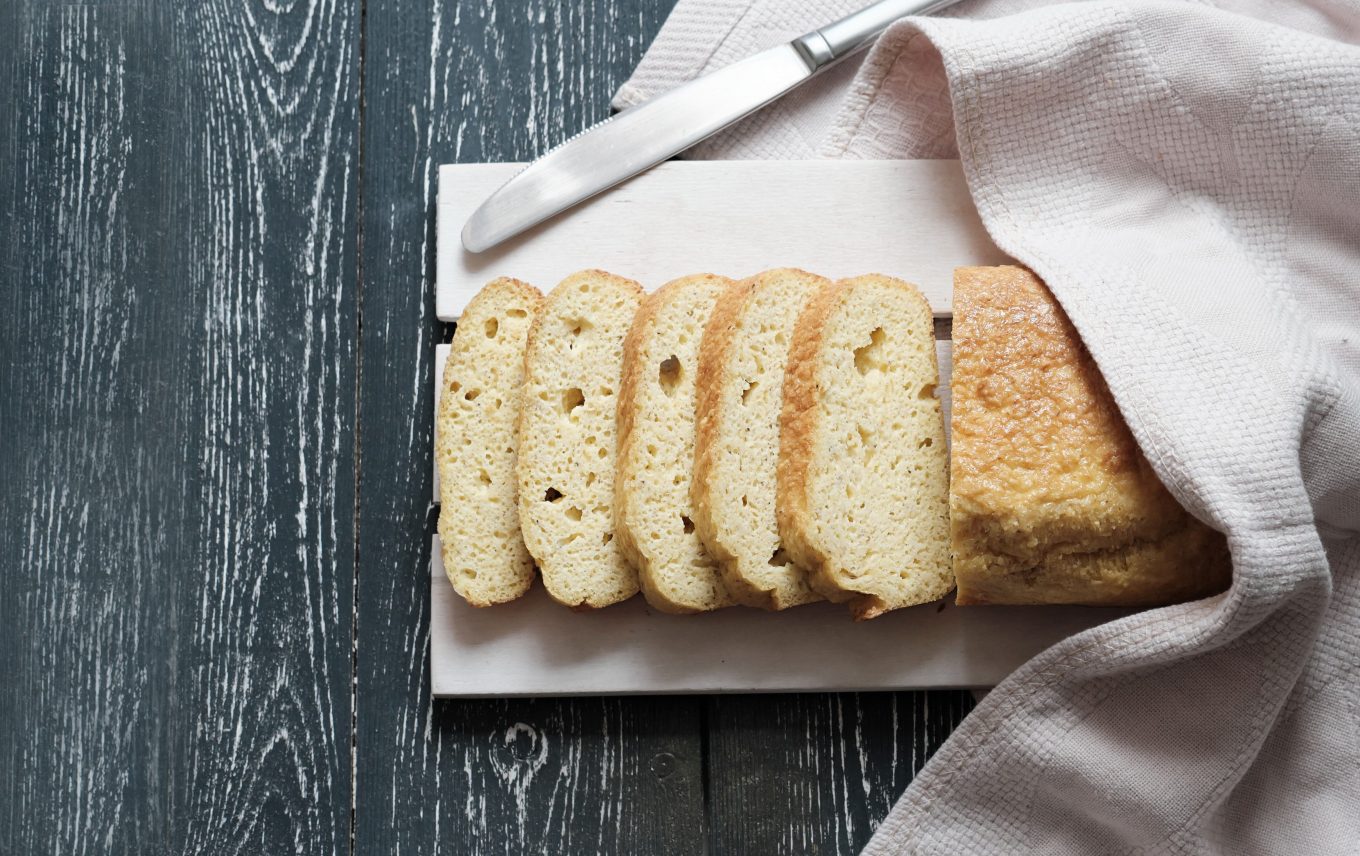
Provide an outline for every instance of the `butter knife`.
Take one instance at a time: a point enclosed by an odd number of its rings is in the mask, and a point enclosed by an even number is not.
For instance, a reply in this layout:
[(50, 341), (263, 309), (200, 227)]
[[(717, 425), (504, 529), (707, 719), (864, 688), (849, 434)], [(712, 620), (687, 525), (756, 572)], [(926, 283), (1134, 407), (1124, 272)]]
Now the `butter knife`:
[(544, 154), (498, 189), (471, 215), (462, 232), (462, 245), (472, 253), (482, 252), (623, 181), (665, 161), (778, 98), (836, 62), (870, 44), (876, 36), (901, 17), (933, 12), (958, 0), (882, 0), (836, 22), (698, 78), (596, 124)]

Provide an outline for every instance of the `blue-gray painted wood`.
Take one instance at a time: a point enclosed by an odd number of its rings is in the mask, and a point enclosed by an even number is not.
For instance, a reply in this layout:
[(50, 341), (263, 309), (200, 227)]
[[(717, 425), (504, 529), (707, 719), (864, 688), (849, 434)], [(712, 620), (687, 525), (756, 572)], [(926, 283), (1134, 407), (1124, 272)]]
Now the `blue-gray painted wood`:
[(23, 2), (0, 9), (0, 409), (0, 670), (0, 853), (330, 853), (349, 849), (354, 447), (356, 221), (359, 7), (304, 1), (276, 7), (231, 2), (104, 4)]

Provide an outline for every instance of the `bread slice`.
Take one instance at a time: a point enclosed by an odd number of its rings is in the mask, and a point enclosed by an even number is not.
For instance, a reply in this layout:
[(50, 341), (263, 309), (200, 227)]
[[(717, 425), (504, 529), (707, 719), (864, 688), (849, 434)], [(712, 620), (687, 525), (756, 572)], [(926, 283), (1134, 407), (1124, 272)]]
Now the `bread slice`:
[(1065, 314), (1044, 285), (1027, 269), (1013, 266), (957, 269), (954, 284), (951, 526), (959, 604), (1029, 604), (1158, 605), (1206, 596), (1225, 589), (1231, 579), (1225, 539), (1186, 513), (1158, 480), (1129, 432), (1097, 368)]
[(616, 402), (622, 379), (623, 343), (644, 292), (637, 283), (596, 269), (570, 275), (550, 293), (528, 337), (524, 402), (519, 428), (518, 476), (520, 519), (526, 546), (538, 563), (546, 589), (552, 598), (571, 607), (598, 608), (628, 599), (638, 591), (637, 574), (620, 551), (614, 538), (613, 489), (616, 449)]
[(892, 609), (938, 600), (954, 588), (949, 550), (948, 461), (942, 412), (936, 391), (939, 381), (931, 307), (914, 285), (889, 277), (871, 274), (826, 285), (814, 296), (797, 321), (785, 379), (778, 477), (777, 517), (784, 546), (795, 561), (808, 569), (813, 588), (832, 601), (849, 601), (854, 618), (867, 620)]
[(729, 287), (719, 299), (702, 338), (696, 382), (697, 414), (695, 460), (692, 493), (695, 527), (705, 547), (718, 562), (729, 594), (741, 604), (778, 610), (821, 599), (810, 587), (804, 570), (790, 559), (780, 541), (775, 514), (776, 474), (784, 374), (794, 323), (805, 302), (828, 280), (800, 270), (776, 268)]
[(700, 541), (694, 527), (690, 491), (694, 454), (695, 381), (699, 348), (705, 326), (721, 293), (734, 282), (722, 277), (706, 274), (677, 279), (645, 298), (625, 342), (622, 391), (618, 401), (618, 455), (615, 483), (616, 543), (638, 572), (642, 591), (651, 607), (670, 613), (701, 612), (732, 605), (717, 566)]
[(445, 571), (455, 591), (474, 606), (482, 607), (514, 600), (531, 588), (535, 566), (521, 536), (516, 493), (516, 427), (521, 407), (526, 338), (544, 297), (535, 287), (513, 279), (501, 278), (488, 283), (468, 304), (458, 324), (446, 364), (436, 420), (436, 455), (440, 477), (441, 508), (438, 527)]

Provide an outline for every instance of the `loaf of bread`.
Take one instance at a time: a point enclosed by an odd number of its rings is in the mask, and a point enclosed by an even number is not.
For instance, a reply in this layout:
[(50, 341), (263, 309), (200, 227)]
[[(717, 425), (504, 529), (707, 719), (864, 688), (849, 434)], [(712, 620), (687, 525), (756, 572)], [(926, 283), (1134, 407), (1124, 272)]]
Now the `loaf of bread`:
[(778, 532), (775, 508), (779, 431), (785, 369), (796, 316), (814, 292), (828, 282), (825, 278), (794, 269), (775, 269), (733, 285), (720, 296), (701, 342), (697, 380), (697, 429), (692, 495), (695, 527), (709, 553), (718, 561), (728, 593), (741, 604), (776, 610), (822, 599), (810, 586), (806, 574), (784, 550)]
[(516, 599), (527, 591), (534, 580), (534, 564), (521, 535), (516, 493), (516, 425), (520, 414), (526, 338), (544, 297), (534, 286), (504, 277), (488, 283), (470, 302), (460, 318), (446, 364), (436, 418), (436, 459), (439, 466), (441, 505), (438, 527), (444, 568), (455, 591), (474, 606), (483, 607)]
[(528, 336), (523, 410), (519, 425), (518, 485), (520, 517), (525, 543), (537, 562), (549, 596), (570, 607), (598, 608), (625, 600), (638, 592), (637, 574), (617, 547), (612, 504), (616, 449), (616, 402), (622, 379), (623, 343), (644, 293), (638, 283), (593, 269), (569, 276), (549, 294)]
[(855, 619), (869, 619), (893, 609), (937, 600), (953, 589), (949, 539), (948, 462), (942, 413), (936, 391), (939, 380), (931, 307), (914, 285), (888, 277), (869, 274), (822, 287), (798, 318), (785, 377), (778, 474), (777, 516), (783, 545), (796, 562), (809, 570), (812, 587), (829, 600), (849, 603)]
[(695, 379), (702, 332), (721, 293), (733, 282), (720, 276), (698, 275), (672, 281), (644, 299), (625, 342), (622, 391), (618, 401), (618, 458), (615, 482), (616, 540), (622, 553), (637, 567), (642, 593), (651, 607), (674, 614), (707, 611), (731, 604), (717, 566), (702, 545), (694, 528), (690, 492), (694, 453)]
[(954, 292), (951, 528), (959, 604), (1024, 604), (1159, 605), (1201, 597), (1223, 590), (1230, 581), (1230, 562), (1224, 538), (1187, 514), (1158, 480), (1123, 421), (1099, 371), (1051, 293), (1031, 272), (1019, 267), (957, 269)]

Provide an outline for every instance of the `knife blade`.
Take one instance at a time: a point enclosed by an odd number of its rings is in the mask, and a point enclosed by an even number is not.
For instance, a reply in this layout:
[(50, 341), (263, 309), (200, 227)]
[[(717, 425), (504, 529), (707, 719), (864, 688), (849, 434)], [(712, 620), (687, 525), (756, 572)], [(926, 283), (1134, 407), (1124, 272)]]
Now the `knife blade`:
[(578, 134), (537, 159), (490, 196), (469, 218), (462, 232), (462, 243), (469, 252), (482, 252), (623, 181), (679, 153), (782, 96), (826, 68), (867, 45), (893, 22), (908, 15), (929, 13), (958, 0), (884, 0), (822, 28), (701, 77), (622, 112)]

